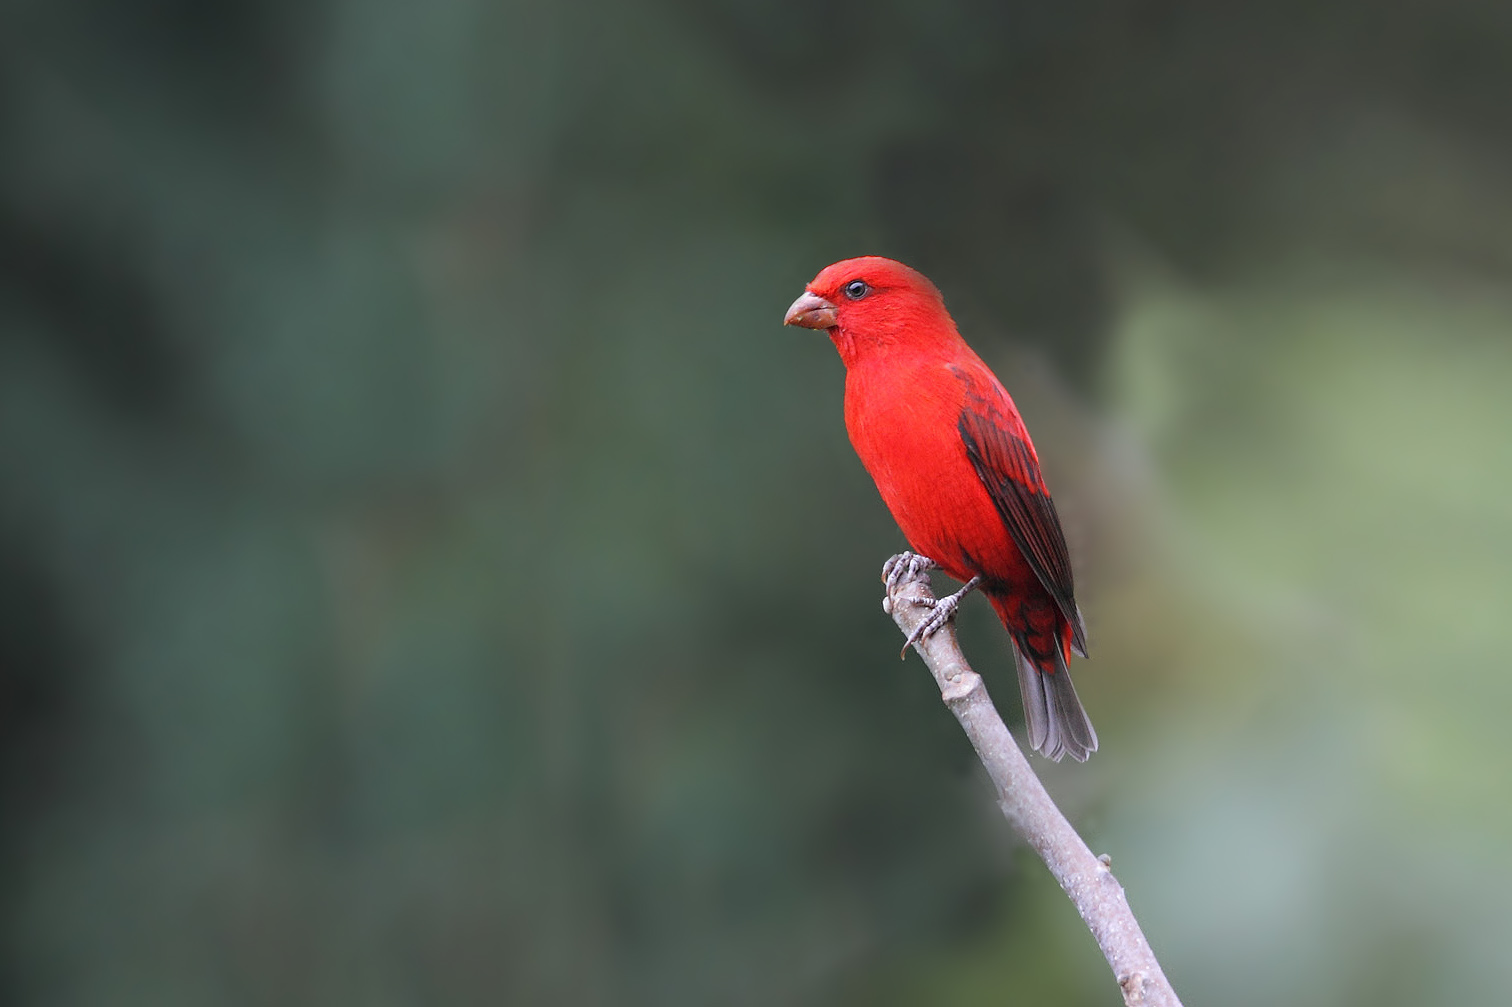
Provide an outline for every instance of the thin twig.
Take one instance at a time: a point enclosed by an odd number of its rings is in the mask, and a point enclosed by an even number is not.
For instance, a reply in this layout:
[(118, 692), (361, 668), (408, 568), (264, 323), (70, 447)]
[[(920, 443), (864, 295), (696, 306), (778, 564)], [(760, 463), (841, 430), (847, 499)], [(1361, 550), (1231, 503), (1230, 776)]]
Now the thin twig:
[[(1002, 812), (1016, 832), (1040, 855), (1091, 931), (1119, 983), (1127, 1007), (1180, 1007), (1180, 1003), (1129, 907), (1122, 888), (1104, 860), (1094, 855), (1051, 799), (996, 711), (980, 676), (971, 669), (959, 647), (953, 623), (915, 645), (939, 686), (943, 701), (960, 722), (996, 788)], [(933, 610), (919, 599), (933, 599), (927, 573), (921, 571), (899, 577), (884, 599), (884, 610), (890, 613), (906, 638)]]

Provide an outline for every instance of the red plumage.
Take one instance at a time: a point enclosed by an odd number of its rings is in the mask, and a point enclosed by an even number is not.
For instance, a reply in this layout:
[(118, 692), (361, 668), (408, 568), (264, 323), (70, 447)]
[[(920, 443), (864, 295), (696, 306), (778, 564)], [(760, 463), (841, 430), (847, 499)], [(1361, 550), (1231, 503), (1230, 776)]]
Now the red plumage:
[(884, 257), (864, 257), (837, 262), (820, 272), (789, 312), (787, 323), (826, 329), (846, 366), (845, 419), (851, 442), (912, 549), (934, 561), (947, 575), (967, 583), (975, 575), (1014, 642), (1031, 747), (1055, 761), (1066, 754), (1083, 761), (1097, 748), (1096, 736), (1071, 683), (1067, 665), (1072, 650), (1085, 656), (1085, 639), (1065, 541), (1028, 432), (1012, 400), (991, 371), (961, 337), (936, 287), (918, 271)]

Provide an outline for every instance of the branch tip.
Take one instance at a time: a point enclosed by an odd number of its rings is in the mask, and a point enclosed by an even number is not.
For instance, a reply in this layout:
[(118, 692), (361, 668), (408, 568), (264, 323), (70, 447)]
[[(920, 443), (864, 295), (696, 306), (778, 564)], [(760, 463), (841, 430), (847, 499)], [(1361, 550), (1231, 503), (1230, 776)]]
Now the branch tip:
[[(1110, 855), (1095, 856), (1048, 795), (996, 710), (980, 676), (972, 670), (961, 651), (953, 628), (943, 624), (937, 632), (921, 636), (914, 644), (934, 678), (944, 701), (971, 741), (999, 796), (999, 807), (1013, 828), (1040, 856), (1070, 898), (1101, 949), (1121, 987), (1126, 1007), (1182, 1007), (1110, 870)], [(887, 593), (882, 605), (909, 641), (935, 610), (927, 570), (933, 562), (906, 552), (891, 558), (882, 570)]]

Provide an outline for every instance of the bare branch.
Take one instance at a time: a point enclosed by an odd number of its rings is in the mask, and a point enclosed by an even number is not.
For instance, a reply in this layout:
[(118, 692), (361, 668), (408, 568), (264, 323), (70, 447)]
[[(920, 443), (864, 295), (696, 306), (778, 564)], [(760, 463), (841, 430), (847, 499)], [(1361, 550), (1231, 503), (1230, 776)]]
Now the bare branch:
[[(1016, 832), (1040, 855), (1091, 931), (1119, 983), (1127, 1007), (1180, 1007), (1180, 1002), (1160, 966), (1105, 859), (1096, 857), (1050, 798), (995, 709), (980, 676), (971, 669), (959, 647), (953, 622), (915, 645), (939, 686), (943, 701), (960, 722), (996, 788), (1002, 812)], [(926, 571), (910, 565), (890, 586), (883, 604), (907, 638), (930, 615), (933, 596)]]

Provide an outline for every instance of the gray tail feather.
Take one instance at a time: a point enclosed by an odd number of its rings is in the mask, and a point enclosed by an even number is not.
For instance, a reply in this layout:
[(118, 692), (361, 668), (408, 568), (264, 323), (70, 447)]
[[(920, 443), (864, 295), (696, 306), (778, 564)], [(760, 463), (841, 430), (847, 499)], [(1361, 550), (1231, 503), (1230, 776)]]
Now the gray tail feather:
[(1083, 763), (1098, 746), (1097, 736), (1077, 695), (1062, 656), (1056, 653), (1054, 674), (1041, 671), (1026, 654), (1024, 649), (1015, 642), (1015, 647), (1021, 691), (1031, 749), (1058, 763), (1065, 754)]

